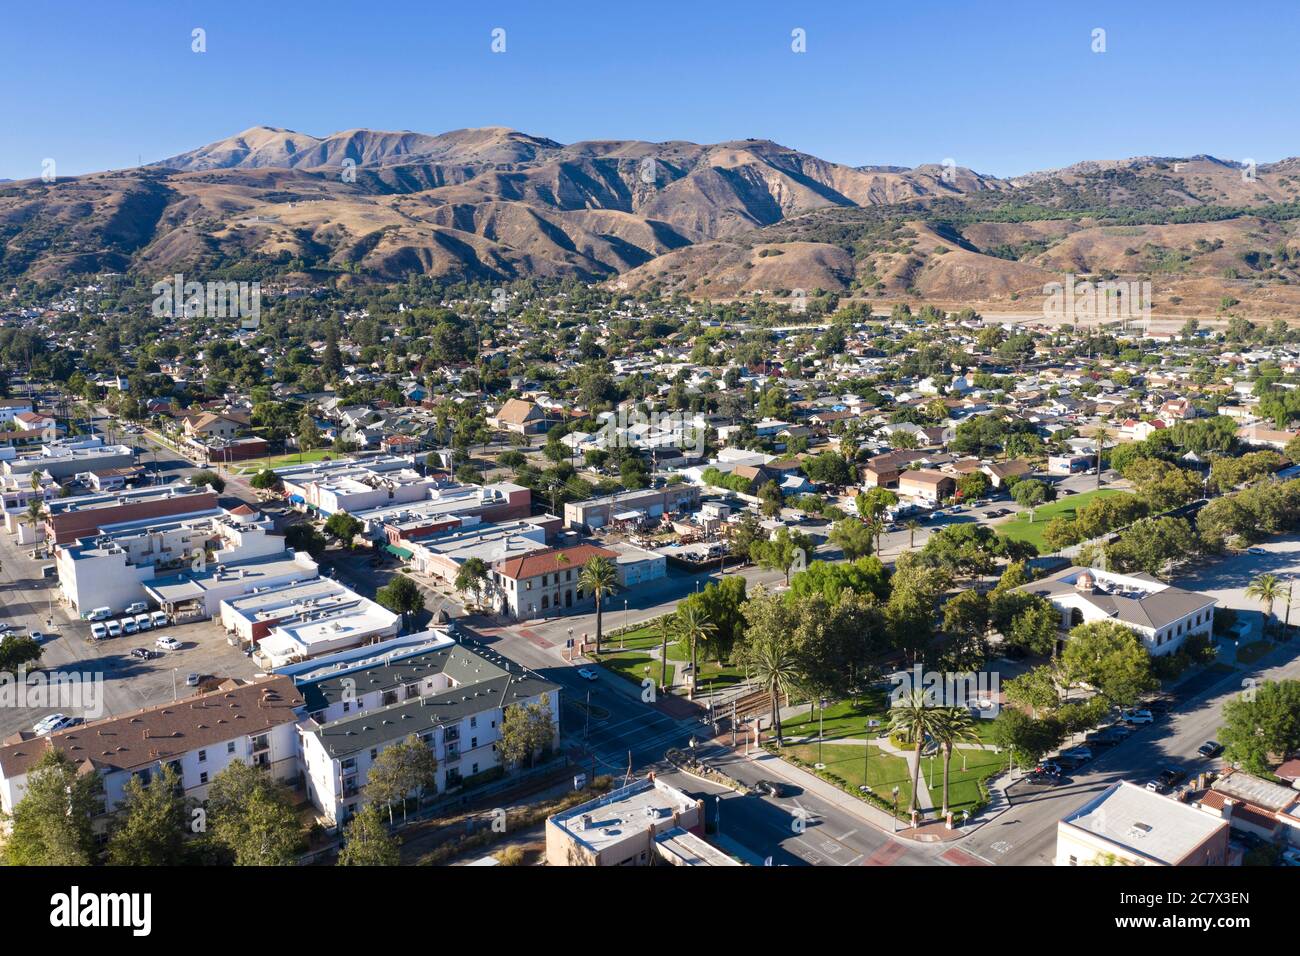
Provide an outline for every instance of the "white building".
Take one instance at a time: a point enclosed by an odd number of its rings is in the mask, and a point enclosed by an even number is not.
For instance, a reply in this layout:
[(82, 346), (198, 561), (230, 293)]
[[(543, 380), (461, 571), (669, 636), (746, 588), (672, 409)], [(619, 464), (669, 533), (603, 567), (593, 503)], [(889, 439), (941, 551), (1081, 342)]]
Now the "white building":
[(1122, 781), (1109, 787), (1058, 822), (1055, 866), (1115, 865), (1142, 866), (1220, 866), (1228, 864), (1229, 823), (1216, 813), (1210, 813), (1126, 781)]
[(1173, 587), (1146, 575), (1122, 574), (1075, 566), (1022, 586), (1018, 589), (1046, 598), (1060, 611), (1065, 631), (1085, 622), (1112, 620), (1123, 623), (1135, 632), (1152, 656), (1174, 653), (1191, 634), (1201, 634), (1210, 637), (1217, 600), (1208, 595)]

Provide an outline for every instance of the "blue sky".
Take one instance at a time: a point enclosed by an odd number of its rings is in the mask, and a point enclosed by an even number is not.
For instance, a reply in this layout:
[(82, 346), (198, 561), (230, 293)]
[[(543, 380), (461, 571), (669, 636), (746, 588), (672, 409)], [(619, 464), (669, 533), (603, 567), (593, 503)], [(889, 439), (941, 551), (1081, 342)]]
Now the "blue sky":
[[(64, 0), (6, 5), (0, 33), (0, 178), (36, 177), (49, 156), (62, 176), (159, 159), (264, 123), (320, 135), (353, 127), (434, 131), (500, 124), (566, 142), (597, 138), (704, 141), (764, 137), (841, 163), (914, 165), (947, 159), (989, 174), (1010, 175), (1093, 158), (1201, 153), (1266, 162), (1299, 153), (1296, 88), (1300, 73), (1300, 8), (1294, 3), (1100, 2), (937, 0), (926, 2), (605, 2), (449, 3), (445, 0), (154, 2)], [(191, 53), (191, 29), (206, 29), (208, 52)], [(806, 30), (807, 53), (791, 52), (791, 30)], [(506, 53), (491, 53), (491, 30), (506, 30)], [(1106, 53), (1091, 52), (1093, 29), (1106, 30)]]

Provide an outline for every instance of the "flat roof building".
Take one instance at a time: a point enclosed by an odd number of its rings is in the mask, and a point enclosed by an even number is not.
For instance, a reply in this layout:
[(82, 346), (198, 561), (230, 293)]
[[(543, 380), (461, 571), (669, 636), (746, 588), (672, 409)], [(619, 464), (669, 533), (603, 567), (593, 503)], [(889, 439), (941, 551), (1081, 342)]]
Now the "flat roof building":
[(1179, 866), (1214, 866), (1227, 864), (1229, 825), (1225, 819), (1127, 781), (1122, 781), (1113, 785), (1058, 822), (1056, 866), (1102, 865)]

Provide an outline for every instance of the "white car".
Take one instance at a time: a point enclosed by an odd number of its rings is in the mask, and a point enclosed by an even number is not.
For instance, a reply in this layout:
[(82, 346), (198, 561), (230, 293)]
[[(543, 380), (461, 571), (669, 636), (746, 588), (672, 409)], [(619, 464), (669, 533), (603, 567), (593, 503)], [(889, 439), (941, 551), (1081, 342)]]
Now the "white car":
[(130, 635), (137, 633), (139, 628), (134, 618), (123, 618), (120, 622), (123, 634)]
[(102, 623), (93, 623), (90, 631), (92, 639), (101, 640), (108, 638), (108, 633), (106, 625)]
[(1154, 720), (1154, 715), (1148, 710), (1123, 711), (1122, 717), (1125, 722), (1131, 724), (1138, 725), (1151, 724)]
[(32, 729), (35, 734), (42, 736), (73, 726), (81, 724), (84, 720), (59, 713), (56, 713), (43, 718), (34, 725)]
[(6, 622), (0, 622), (0, 634), (7, 634), (13, 629), (11, 625)]
[(142, 613), (136, 616), (134, 620), (139, 631), (151, 630), (153, 627), (153, 623), (149, 614)]
[(577, 671), (579, 676), (589, 681), (596, 681), (598, 677), (597, 673), (593, 670), (588, 668), (581, 668)]
[(120, 622), (116, 620), (111, 620), (105, 625), (109, 637), (119, 637), (122, 633), (122, 628)]
[(126, 607), (124, 613), (128, 615), (133, 615), (149, 611), (146, 602), (134, 602)]
[(29, 632), (29, 636), (34, 642), (40, 643), (45, 640), (45, 635), (40, 630), (31, 630)]
[(181, 643), (173, 637), (169, 636), (164, 636), (158, 638), (155, 642), (156, 647), (166, 650), (177, 650), (181, 648)]

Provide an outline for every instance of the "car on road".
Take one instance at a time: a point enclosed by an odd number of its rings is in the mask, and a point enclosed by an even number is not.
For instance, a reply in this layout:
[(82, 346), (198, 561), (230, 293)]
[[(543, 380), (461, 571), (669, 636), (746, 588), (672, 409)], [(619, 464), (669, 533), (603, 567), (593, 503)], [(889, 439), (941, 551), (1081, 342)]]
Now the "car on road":
[(1087, 762), (1093, 759), (1095, 755), (1094, 751), (1090, 747), (1084, 746), (1080, 746), (1067, 749), (1061, 752), (1060, 756), (1069, 759), (1073, 759), (1082, 763)]
[(109, 637), (116, 637), (121, 636), (122, 632), (121, 624), (116, 620), (111, 620), (105, 625)]
[(134, 658), (145, 660), (151, 659), (157, 656), (157, 652), (151, 649), (142, 647), (138, 647), (131, 650), (130, 655)]
[(45, 640), (46, 636), (42, 631), (34, 629), (29, 631), (29, 636), (34, 642), (40, 643)]
[(578, 671), (578, 675), (584, 679), (590, 681), (595, 681), (599, 678), (597, 674), (594, 670), (587, 668), (580, 668)]
[(1046, 772), (1040, 769), (1037, 769), (1027, 774), (1024, 779), (1026, 784), (1033, 786), (1055, 786), (1064, 782), (1060, 774), (1054, 774)]
[(161, 636), (155, 642), (155, 646), (165, 650), (177, 650), (181, 648), (181, 643), (173, 637), (169, 636)]
[(775, 798), (779, 798), (787, 794), (787, 788), (782, 783), (769, 779), (765, 779), (757, 782), (752, 788), (754, 792), (767, 796)]
[(1143, 725), (1153, 723), (1155, 718), (1151, 711), (1146, 709), (1141, 709), (1137, 710), (1124, 711), (1121, 718), (1127, 723), (1133, 725)]
[(1265, 555), (1269, 553), (1266, 549), (1259, 547), (1250, 547), (1246, 549), (1246, 553), (1252, 555)]
[(84, 722), (84, 718), (74, 717), (59, 713), (46, 716), (36, 723), (32, 728), (33, 733), (42, 736), (70, 727), (79, 725)]
[(1158, 775), (1157, 779), (1167, 787), (1172, 788), (1183, 782), (1187, 777), (1187, 773), (1180, 769), (1171, 767), (1164, 770)]
[(1201, 756), (1207, 758), (1213, 758), (1217, 757), (1224, 752), (1224, 746), (1217, 741), (1211, 740), (1201, 745), (1196, 752)]
[(109, 636), (106, 625), (102, 623), (94, 623), (91, 627), (90, 632), (92, 639), (99, 640), (105, 639)]
[(186, 678), (186, 685), (191, 687), (198, 686), (201, 680), (199, 672), (190, 672)]

